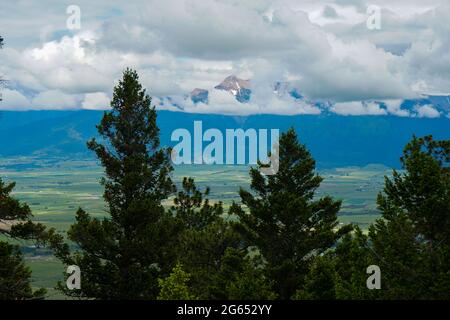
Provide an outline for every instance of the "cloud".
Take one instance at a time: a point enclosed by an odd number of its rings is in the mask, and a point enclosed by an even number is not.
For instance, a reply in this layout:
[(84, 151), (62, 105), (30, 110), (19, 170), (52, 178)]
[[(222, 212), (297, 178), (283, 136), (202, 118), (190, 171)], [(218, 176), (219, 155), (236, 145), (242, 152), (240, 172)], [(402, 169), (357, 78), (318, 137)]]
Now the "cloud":
[(347, 115), (387, 115), (387, 111), (381, 108), (377, 103), (373, 102), (366, 102), (355, 101), (351, 102), (336, 103), (331, 107), (331, 111), (337, 114), (349, 116)]
[(207, 59), (237, 59), (245, 57), (253, 58), (256, 52), (275, 52), (290, 46), (289, 38), (292, 33), (282, 24), (272, 23), (253, 6), (243, 6), (235, 1), (216, 1), (168, 0), (166, 1), (151, 1), (148, 6), (143, 6), (142, 11), (145, 18), (142, 22), (143, 26), (157, 35), (161, 45), (170, 52), (176, 55)]
[(24, 95), (17, 91), (6, 88), (2, 90), (1, 95), (3, 101), (1, 102), (0, 103), (0, 110), (25, 110), (30, 108), (31, 107), (31, 103), (30, 102)]
[(388, 112), (391, 114), (398, 116), (405, 117), (410, 116), (410, 112), (408, 110), (402, 109), (401, 108), (403, 101), (402, 99), (394, 99), (392, 100), (388, 100), (382, 101), (386, 106)]
[(323, 10), (323, 16), (327, 18), (337, 18), (338, 16), (337, 11), (332, 6), (326, 5)]
[(242, 103), (236, 100), (232, 94), (226, 91), (213, 89), (209, 91), (208, 104), (202, 103), (194, 104), (191, 99), (183, 96), (172, 97), (170, 100), (166, 99), (160, 99), (161, 105), (157, 105), (159, 110), (166, 110), (179, 111), (181, 110), (173, 106), (174, 104), (180, 107), (182, 111), (193, 113), (211, 113), (216, 114), (239, 115), (244, 116), (254, 114), (276, 114), (287, 115), (310, 114), (320, 114), (321, 110), (317, 107), (307, 102), (298, 100), (288, 97), (281, 97), (269, 90), (269, 94), (264, 94), (264, 96), (259, 96), (257, 92), (253, 95), (248, 103)]
[(94, 110), (100, 110), (105, 109), (105, 110), (110, 108), (110, 99), (105, 93), (101, 92), (98, 92), (94, 93), (90, 93), (86, 94), (82, 103), (82, 107), (83, 109)]
[(420, 118), (435, 118), (440, 117), (440, 113), (431, 105), (425, 105), (423, 106), (416, 106), (415, 110), (416, 108), (417, 116)]
[[(449, 25), (450, 9), (445, 0), (418, 1), (360, 0), (301, 1), (287, 0), (260, 1), (214, 0), (197, 1), (193, 0), (140, 1), (136, 3), (78, 0), (82, 15), (82, 30), (66, 30), (66, 4), (44, 1), (37, 3), (30, 0), (25, 0), (15, 4), (3, 1), (0, 5), (0, 30), (8, 30), (4, 35), (6, 47), (0, 53), (2, 61), (0, 72), (18, 88), (24, 88), (15, 93), (3, 92), (19, 108), (46, 108), (42, 103), (51, 102), (48, 108), (103, 108), (115, 82), (119, 79), (124, 68), (131, 67), (138, 69), (143, 84), (151, 95), (164, 99), (171, 96), (190, 112), (237, 113), (319, 113), (319, 109), (310, 103), (285, 99), (272, 95), (270, 88), (275, 81), (291, 81), (310, 100), (331, 100), (334, 104), (333, 110), (346, 114), (391, 114), (401, 116), (409, 115), (408, 111), (400, 108), (399, 101), (415, 97), (420, 93), (449, 93), (450, 51)], [(196, 87), (210, 89), (231, 73), (252, 79), (254, 94), (250, 103), (242, 105), (222, 93), (211, 92), (210, 105), (190, 105), (183, 97)], [(368, 4), (382, 7), (381, 30), (369, 30), (366, 26)], [(386, 101), (384, 106), (366, 101)], [(158, 108), (171, 108), (166, 101)], [(59, 104), (53, 97), (62, 97)], [(6, 108), (5, 100), (0, 107)]]
[(86, 52), (86, 41), (91, 41), (87, 35), (84, 36), (64, 37), (61, 40), (48, 42), (39, 47), (27, 49), (21, 52), (12, 48), (5, 49), (5, 69), (4, 73), (8, 80), (35, 91), (55, 90), (59, 90), (69, 94), (76, 94), (108, 90), (111, 85), (110, 74), (104, 74), (100, 68), (102, 65), (100, 61), (101, 59)]
[(33, 108), (38, 109), (50, 109), (54, 110), (73, 109), (77, 108), (79, 104), (79, 98), (75, 95), (70, 94), (66, 94), (61, 91), (57, 90), (51, 90), (45, 91), (40, 93), (32, 100)]

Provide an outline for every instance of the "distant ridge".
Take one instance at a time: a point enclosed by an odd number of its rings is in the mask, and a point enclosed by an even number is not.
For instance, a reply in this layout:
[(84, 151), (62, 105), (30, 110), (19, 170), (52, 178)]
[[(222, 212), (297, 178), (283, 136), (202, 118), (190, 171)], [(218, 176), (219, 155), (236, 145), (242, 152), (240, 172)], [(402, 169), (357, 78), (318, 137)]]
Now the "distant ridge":
[[(272, 115), (232, 116), (163, 111), (158, 111), (158, 124), (161, 130), (161, 143), (166, 146), (175, 145), (170, 140), (171, 133), (178, 128), (184, 128), (192, 132), (194, 121), (202, 121), (204, 130), (215, 127), (223, 132), (227, 129), (243, 128), (287, 130), (290, 126), (296, 128), (300, 140), (307, 145), (320, 166), (325, 167), (333, 167), (354, 165), (360, 166), (372, 163), (378, 163), (393, 167), (399, 167), (399, 158), (404, 146), (414, 134), (418, 136), (433, 134), (436, 139), (450, 139), (449, 119), (445, 118), (424, 119), (392, 116), (375, 117), (371, 116), (350, 117), (334, 115), (308, 115), (288, 116)], [(103, 111), (79, 110), (81, 111), (54, 111), (0, 112), (0, 156), (38, 155), (71, 157), (77, 154), (85, 156), (94, 156), (86, 147), (86, 141), (97, 134), (95, 127), (103, 116)]]

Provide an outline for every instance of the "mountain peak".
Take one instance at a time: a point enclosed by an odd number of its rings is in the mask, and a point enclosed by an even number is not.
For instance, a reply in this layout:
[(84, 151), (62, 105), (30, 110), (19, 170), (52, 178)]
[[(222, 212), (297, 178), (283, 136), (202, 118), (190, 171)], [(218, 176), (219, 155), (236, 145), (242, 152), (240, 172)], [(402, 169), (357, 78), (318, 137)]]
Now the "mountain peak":
[(215, 89), (227, 90), (228, 91), (233, 89), (235, 90), (246, 89), (250, 89), (250, 81), (248, 80), (241, 79), (235, 76), (235, 75), (231, 75), (227, 77), (220, 83), (220, 84), (215, 87)]
[(193, 103), (197, 103), (200, 102), (204, 103), (208, 103), (208, 98), (209, 94), (208, 90), (199, 88), (195, 88), (195, 89), (191, 91), (190, 96)]
[(251, 90), (250, 89), (250, 81), (238, 78), (234, 75), (230, 75), (223, 80), (220, 84), (214, 87), (215, 89), (228, 91), (234, 95), (239, 102), (248, 102), (250, 99)]

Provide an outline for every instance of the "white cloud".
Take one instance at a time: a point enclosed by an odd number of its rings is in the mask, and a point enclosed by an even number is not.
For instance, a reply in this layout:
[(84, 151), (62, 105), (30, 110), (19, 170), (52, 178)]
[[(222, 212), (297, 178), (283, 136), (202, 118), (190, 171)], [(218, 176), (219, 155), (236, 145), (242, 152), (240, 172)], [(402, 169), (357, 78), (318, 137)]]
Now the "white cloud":
[(82, 103), (82, 108), (92, 110), (92, 109), (96, 110), (109, 109), (110, 103), (110, 99), (105, 93), (101, 92), (97, 92), (95, 93), (90, 93), (86, 94)]
[(417, 116), (421, 118), (435, 118), (440, 117), (440, 114), (433, 106), (429, 105), (425, 105), (423, 106), (416, 106)]
[(330, 109), (337, 114), (349, 116), (347, 115), (385, 115), (387, 114), (386, 110), (381, 108), (377, 103), (373, 102), (366, 102), (355, 101), (351, 102), (347, 102), (337, 103), (333, 105)]
[(405, 117), (410, 116), (410, 112), (408, 110), (402, 109), (401, 108), (403, 101), (402, 99), (392, 99), (394, 100), (389, 100), (381, 101), (386, 104), (387, 111), (391, 114), (398, 116)]
[(166, 99), (162, 99), (163, 106), (158, 106), (158, 110), (174, 110), (181, 111), (171, 104), (179, 105), (185, 112), (198, 113), (208, 113), (234, 115), (269, 114), (294, 115), (301, 114), (320, 114), (321, 110), (315, 106), (303, 101), (297, 101), (289, 97), (279, 97), (270, 90), (268, 95), (260, 96), (257, 94), (252, 96), (250, 101), (246, 103), (242, 103), (236, 100), (232, 94), (226, 91), (211, 89), (208, 98), (209, 104), (201, 103), (194, 104), (191, 99), (183, 96), (172, 97), (170, 101)]
[(6, 89), (2, 90), (1, 95), (3, 101), (0, 104), (0, 110), (25, 110), (30, 108), (31, 107), (31, 103), (30, 102), (24, 95), (19, 92), (15, 90), (11, 90), (6, 88)]
[(77, 109), (79, 105), (78, 99), (75, 95), (67, 94), (57, 90), (51, 90), (45, 91), (40, 93), (32, 100), (33, 108), (38, 109), (52, 109), (56, 110), (69, 109)]
[[(360, 0), (301, 1), (289, 0), (241, 1), (189, 0), (143, 1), (136, 3), (78, 0), (82, 15), (82, 29), (78, 31), (67, 31), (65, 6), (49, 1), (36, 2), (26, 0), (14, 4), (4, 1), (0, 4), (0, 30), (8, 30), (4, 35), (6, 46), (0, 53), (1, 58), (0, 73), (26, 92), (37, 92), (36, 98), (18, 93), (4, 92), (20, 108), (45, 108), (44, 104), (47, 100), (53, 104), (47, 108), (102, 107), (123, 69), (129, 66), (138, 69), (142, 82), (151, 95), (182, 97), (196, 87), (210, 89), (228, 75), (236, 74), (252, 78), (254, 94), (250, 103), (244, 105), (211, 90), (210, 105), (191, 105), (184, 101), (187, 111), (237, 114), (256, 113), (316, 113), (320, 111), (310, 104), (272, 96), (270, 92), (264, 93), (276, 81), (293, 80), (307, 98), (337, 102), (333, 109), (344, 114), (390, 114), (407, 117), (409, 111), (400, 109), (399, 101), (416, 96), (418, 91), (449, 93), (450, 53), (450, 8), (445, 0), (418, 1)], [(382, 29), (375, 31), (366, 28), (366, 9), (369, 4), (379, 5), (382, 9)], [(358, 101), (386, 101), (386, 110), (375, 103), (362, 103)], [(60, 103), (51, 99), (51, 95), (62, 97)], [(424, 114), (431, 114), (426, 108)]]

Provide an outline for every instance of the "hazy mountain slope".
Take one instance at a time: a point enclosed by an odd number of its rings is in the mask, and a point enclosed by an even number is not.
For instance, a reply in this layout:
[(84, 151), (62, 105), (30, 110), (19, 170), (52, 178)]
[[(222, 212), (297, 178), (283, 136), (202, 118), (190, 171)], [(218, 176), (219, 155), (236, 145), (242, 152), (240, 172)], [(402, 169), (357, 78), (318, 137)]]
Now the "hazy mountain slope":
[[(335, 166), (364, 165), (370, 163), (380, 163), (391, 166), (398, 166), (398, 159), (406, 142), (415, 134), (419, 136), (432, 133), (437, 139), (450, 139), (450, 120), (446, 118), (415, 118), (388, 116), (360, 116), (356, 117), (331, 115), (316, 116), (312, 115), (290, 116), (258, 115), (244, 117), (198, 114), (164, 111), (158, 111), (158, 123), (161, 129), (161, 141), (163, 145), (175, 145), (170, 140), (171, 133), (178, 128), (188, 129), (193, 136), (193, 121), (200, 120), (203, 124), (203, 131), (209, 128), (219, 128), (223, 133), (227, 129), (243, 128), (266, 129), (276, 128), (285, 131), (291, 126), (295, 127), (302, 142), (307, 144), (320, 166)], [(86, 140), (96, 135), (95, 126), (102, 117), (103, 111), (31, 111), (29, 112), (2, 112), (0, 118), (0, 155), (7, 156), (39, 154), (71, 156), (78, 153), (93, 155), (86, 148)]]

